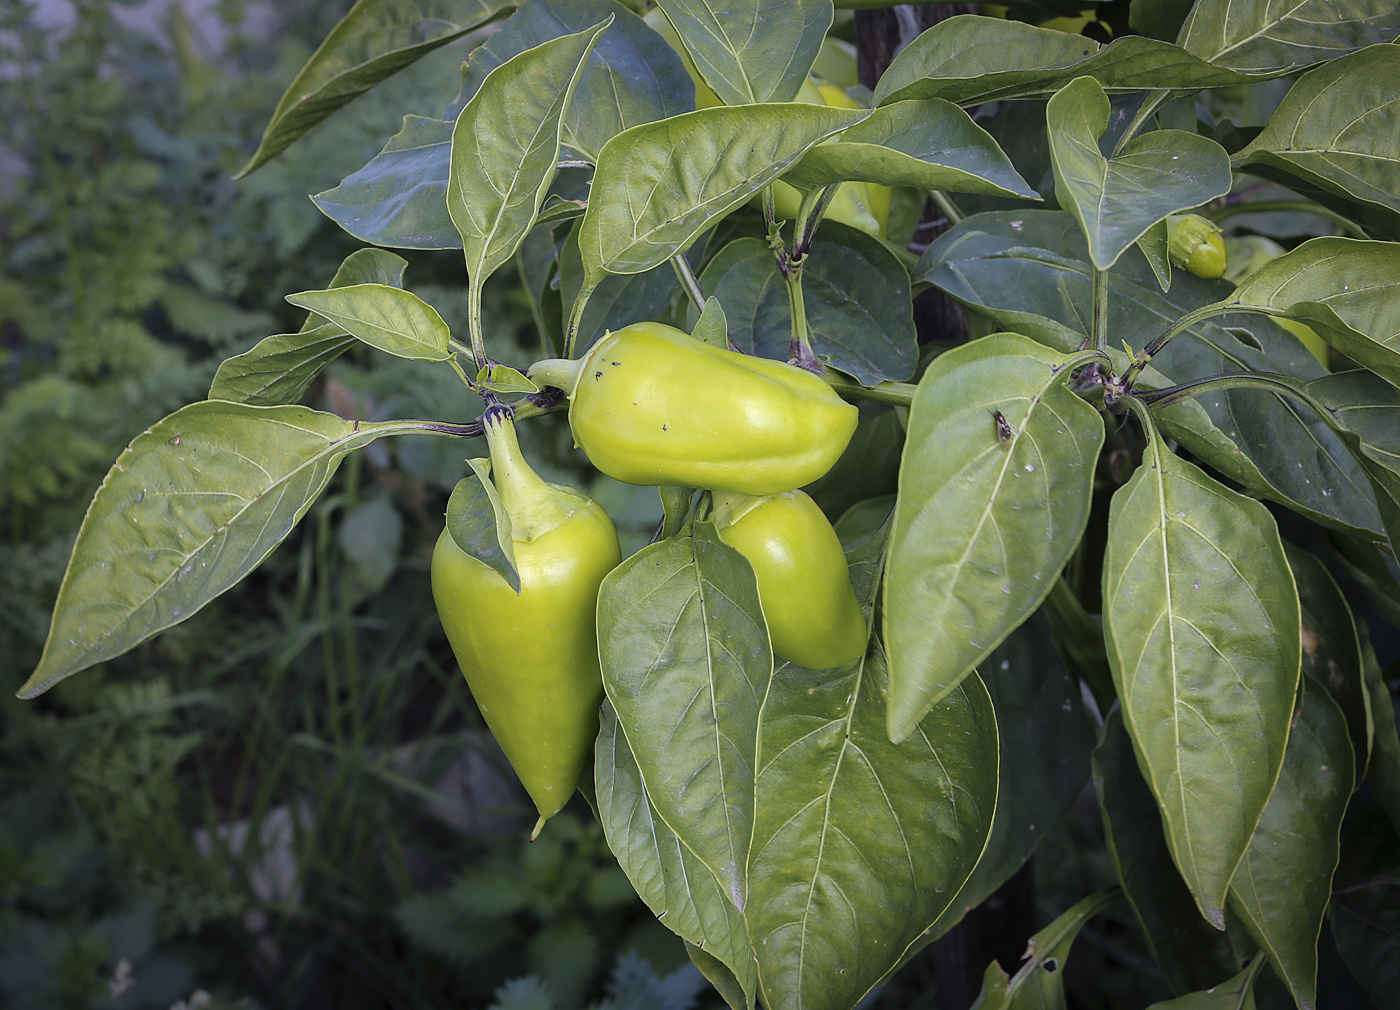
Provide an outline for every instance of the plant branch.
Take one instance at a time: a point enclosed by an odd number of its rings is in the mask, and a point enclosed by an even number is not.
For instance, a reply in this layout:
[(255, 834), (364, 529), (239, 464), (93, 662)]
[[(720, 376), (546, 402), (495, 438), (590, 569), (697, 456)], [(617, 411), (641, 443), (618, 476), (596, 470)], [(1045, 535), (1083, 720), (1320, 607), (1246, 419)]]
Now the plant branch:
[(1209, 211), (1204, 215), (1218, 224), (1234, 216), (1243, 214), (1281, 212), (1306, 214), (1326, 219), (1340, 226), (1345, 232), (1353, 237), (1365, 240), (1371, 237), (1362, 226), (1349, 218), (1312, 201), (1302, 200), (1264, 200), (1228, 204)]
[(682, 252), (671, 257), (670, 262), (688, 297), (698, 312), (703, 312), (706, 299), (703, 291), (688, 261)]

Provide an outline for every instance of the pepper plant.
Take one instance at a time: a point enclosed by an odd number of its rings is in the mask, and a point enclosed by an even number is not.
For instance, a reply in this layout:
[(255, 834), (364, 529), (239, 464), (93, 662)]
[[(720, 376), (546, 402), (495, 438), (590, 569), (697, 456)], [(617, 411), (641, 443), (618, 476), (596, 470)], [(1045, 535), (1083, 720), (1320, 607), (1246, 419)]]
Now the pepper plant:
[[(629, 880), (732, 1007), (848, 1008), (1008, 879), (1092, 774), (1118, 887), (1089, 895), (1040, 933), (1014, 976), (989, 965), (981, 1007), (1062, 1001), (1062, 968), (1079, 928), (1111, 902), (1126, 899), (1179, 1007), (1247, 1006), (1260, 973), (1272, 973), (1299, 1008), (1317, 1005), (1320, 945), (1381, 1003), (1394, 979), (1400, 855), (1400, 752), (1392, 700), (1357, 606), (1394, 623), (1400, 612), (1400, 50), (1400, 12), (1378, 0), (1139, 0), (1099, 4), (1096, 40), (1028, 22), (1078, 11), (1084, 0), (1021, 2), (1005, 17), (955, 16), (912, 39), (870, 90), (856, 85), (832, 0), (659, 0), (660, 16), (607, 0), (358, 0), (287, 89), (244, 173), (256, 170), (341, 106), (426, 52), (476, 31), (457, 100), (438, 118), (411, 116), (375, 159), (314, 201), (365, 246), (324, 286), (287, 296), (309, 319), (223, 363), (208, 394), (138, 434), (100, 486), (79, 532), (42, 661), (19, 693), (29, 698), (183, 620), (249, 573), (294, 528), (346, 455), (388, 435), (480, 436), (486, 406), (524, 423), (571, 407), (549, 367), (497, 360), (480, 318), (483, 283), (499, 271), (517, 276), (539, 322), (541, 359), (575, 359), (622, 326), (666, 322), (711, 343), (806, 369), (862, 411), (847, 453), (808, 491), (836, 522), (870, 638), (859, 660), (830, 670), (801, 669), (773, 652), (767, 627), (807, 606), (800, 592), (760, 601), (752, 565), (718, 534), (706, 489), (660, 487), (657, 537), (605, 578), (595, 612), (605, 698), (585, 791)], [(324, 365), (358, 342), (460, 375), (464, 416), (365, 423), (299, 405)], [(486, 465), (474, 464), (446, 520), (452, 538), (511, 578), (509, 532), (498, 521)], [(406, 287), (397, 248), (463, 251), (469, 310), (460, 333)], [(1194, 212), (1224, 229), (1224, 245), (1278, 241), (1221, 280), (1173, 267), (1167, 218)], [(961, 305), (975, 339), (917, 341), (912, 298), (933, 287)], [(659, 396), (687, 416), (723, 408), (723, 376), (700, 367)], [(613, 455), (666, 452), (621, 426), (600, 435)], [(795, 102), (814, 73), (851, 100)], [(948, 227), (931, 242), (916, 220), (927, 198)], [(774, 210), (779, 181), (800, 197), (795, 219)], [(826, 219), (840, 186), (863, 212)]]

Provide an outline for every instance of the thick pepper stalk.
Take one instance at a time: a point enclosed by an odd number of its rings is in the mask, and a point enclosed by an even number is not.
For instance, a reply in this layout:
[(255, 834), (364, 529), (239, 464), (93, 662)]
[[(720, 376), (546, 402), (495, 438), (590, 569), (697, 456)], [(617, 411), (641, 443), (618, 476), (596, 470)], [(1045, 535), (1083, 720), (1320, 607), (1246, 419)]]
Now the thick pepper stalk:
[(515, 566), (520, 582), (519, 594), (492, 568), (461, 550), (445, 528), (434, 550), (431, 572), (433, 594), (446, 634), (485, 721), (538, 809), (539, 817), (530, 838), (571, 798), (593, 746), (603, 692), (596, 641), (596, 606), (600, 582), (620, 561), (619, 543), (613, 523), (599, 504), (569, 488), (544, 482), (522, 458), (509, 412), (495, 407), (487, 412), (485, 425), (492, 463), (492, 479), (510, 523)]

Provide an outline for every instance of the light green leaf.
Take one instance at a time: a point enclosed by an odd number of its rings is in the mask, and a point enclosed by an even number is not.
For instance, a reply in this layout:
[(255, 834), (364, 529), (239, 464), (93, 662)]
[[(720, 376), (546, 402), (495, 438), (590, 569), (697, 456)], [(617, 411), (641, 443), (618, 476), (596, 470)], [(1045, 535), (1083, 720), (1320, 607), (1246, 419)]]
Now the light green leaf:
[[(1322, 524), (1378, 540), (1385, 532), (1368, 476), (1335, 434), (1307, 408), (1289, 398), (1258, 390), (1221, 390), (1155, 412), (1165, 433), (1223, 475)], [(940, 237), (927, 250), (913, 274), (914, 282), (927, 280), (1001, 327), (1015, 330), (1065, 352), (1080, 347), (1090, 329), (1094, 269), (1081, 230), (1071, 216), (1058, 211), (1022, 210), (973, 215)], [(1328, 373), (1295, 336), (1260, 314), (1237, 313), (1206, 320), (1174, 338), (1143, 375), (1143, 388), (1158, 388), (1222, 374), (1255, 371), (1285, 372), (1308, 380)], [(1184, 271), (1176, 271), (1170, 292), (1163, 292), (1146, 261), (1129, 255), (1108, 274), (1108, 332), (1141, 346), (1187, 312), (1229, 296), (1233, 290), (1227, 282), (1199, 279)]]
[(911, 407), (885, 584), (885, 640), (891, 664), (889, 730), (891, 740), (903, 740), (922, 717), (1043, 601), (1078, 542), (1087, 522), (1096, 454), (1104, 436), (1098, 412), (1064, 386), (1072, 371), (1093, 354), (1063, 355), (1016, 334), (996, 334), (939, 355), (924, 374)]
[(510, 366), (498, 364), (484, 366), (479, 370), (475, 380), (479, 388), (503, 395), (538, 392), (539, 387), (523, 373)]
[(1323, 191), (1366, 206), (1395, 232), (1400, 232), (1400, 131), (1393, 127), (1400, 110), (1400, 45), (1375, 45), (1333, 61), (1302, 76), (1289, 91), (1260, 134), (1233, 158), (1237, 168), (1264, 170), (1272, 178), (1284, 173), (1280, 181), (1300, 180)]
[(255, 568), (292, 529), (326, 485), (343, 456), (382, 435), (425, 430), (423, 422), (356, 423), (300, 406), (257, 407), (220, 401), (202, 401), (180, 409), (134, 439), (107, 474), (84, 518), (58, 596), (41, 663), (19, 691), (21, 697), (33, 697), (69, 675), (118, 655), (192, 615)]
[(1193, 90), (1242, 84), (1270, 75), (1247, 75), (1213, 65), (1166, 42), (1134, 35), (1118, 38), (1105, 47), (1079, 35), (998, 18), (960, 15), (941, 21), (918, 37), (896, 57), (876, 87), (874, 98), (878, 107), (901, 100), (941, 98), (962, 106), (1016, 98), (1046, 98), (1077, 77), (1092, 76), (1110, 93), (1150, 90)]
[(947, 907), (978, 860), (990, 831), (996, 792), (997, 740), (995, 717), (987, 691), (974, 674), (933, 708), (903, 744), (891, 745), (885, 733), (886, 664), (878, 646), (855, 670), (814, 672), (784, 664), (775, 674), (764, 706), (759, 747), (759, 770), (746, 916), (754, 941), (765, 1006), (800, 1006), (816, 1010), (848, 1010), (895, 965), (901, 955)]
[(638, 273), (660, 265), (685, 248), (701, 233), (786, 171), (813, 145), (864, 117), (867, 112), (794, 103), (706, 109), (628, 130), (609, 141), (601, 153), (579, 240), (585, 271), (593, 282), (604, 273)]
[(740, 554), (721, 543), (709, 524), (696, 524), (696, 534), (655, 543), (627, 559), (603, 580), (598, 605), (598, 639), (605, 687), (630, 750), (636, 756), (650, 801), (663, 821), (718, 879), (725, 897), (741, 912), (748, 903), (747, 853), (753, 823), (759, 710), (772, 675), (772, 657), (752, 570)]
[(1025, 959), (1015, 975), (1009, 979), (994, 960), (984, 973), (984, 987), (972, 1010), (1046, 1010), (1065, 1007), (1063, 970), (1075, 940), (1088, 921), (1119, 896), (1116, 886), (1091, 895), (1081, 900), (1030, 939)]
[(370, 88), (439, 47), (458, 38), (489, 20), (506, 4), (490, 0), (357, 0), (295, 77), (279, 101), (256, 152), (239, 173), (240, 178), (270, 160), (322, 120)]
[(450, 330), (435, 309), (411, 292), (379, 283), (362, 283), (337, 288), (286, 295), (287, 302), (320, 314), (367, 344), (397, 356), (419, 360), (441, 361), (452, 357), (449, 345)]
[(1158, 804), (1143, 778), (1119, 708), (1116, 704), (1105, 719), (1100, 742), (1093, 756), (1093, 779), (1104, 825), (1107, 848), (1119, 880), (1132, 907), (1153, 957), (1175, 993), (1185, 993), (1213, 986), (1237, 966), (1228, 937), (1202, 919), (1189, 889), (1173, 867)]
[(1167, 220), (1161, 220), (1138, 239), (1136, 243), (1157, 279), (1162, 291), (1169, 291), (1171, 284), (1171, 266), (1168, 249), (1169, 230)]
[(1253, 990), (1254, 982), (1265, 960), (1257, 955), (1250, 964), (1226, 982), (1170, 1000), (1154, 1004), (1147, 1010), (1254, 1010), (1255, 1004)]
[[(355, 338), (347, 334), (343, 327), (312, 312), (297, 333), (268, 336), (248, 351), (225, 360), (220, 366), (211, 385), (208, 398), (267, 406), (297, 402), (324, 367), (355, 343)], [(401, 288), (406, 261), (392, 253), (377, 249), (360, 249), (348, 256), (330, 282), (330, 289), (362, 283), (377, 283)]]
[(1183, 49), (1216, 65), (1244, 72), (1265, 72), (1296, 69), (1324, 62), (1372, 44), (1387, 42), (1397, 36), (1397, 25), (1392, 11), (1371, 0), (1218, 0), (1208, 3), (1197, 3), (1183, 26), (1177, 41)]
[(1023, 180), (994, 139), (957, 106), (940, 99), (897, 102), (876, 110), (865, 120), (843, 132), (837, 141), (814, 148), (783, 178), (792, 185), (809, 189), (850, 179), (894, 187), (988, 194), (1039, 200), (1039, 194)]
[(720, 347), (728, 347), (728, 327), (724, 310), (719, 300), (712, 295), (706, 299), (703, 310), (692, 328), (692, 336), (705, 342)]
[(1245, 279), (1232, 294), (1218, 303), (1223, 307), (1265, 311), (1303, 321), (1345, 354), (1400, 387), (1400, 302), (1395, 293), (1400, 271), (1400, 244), (1328, 236), (1313, 239), (1270, 262)]
[(470, 284), (478, 293), (493, 271), (510, 259), (533, 225), (554, 175), (560, 146), (561, 119), (599, 35), (611, 24), (611, 19), (584, 31), (546, 42), (509, 60), (491, 73), (457, 119), (452, 136), (451, 175), (447, 192), (447, 208), (462, 238)]
[(1305, 677), (1301, 712), (1290, 734), (1282, 770), (1247, 850), (1230, 884), (1229, 906), (1266, 953), (1277, 975), (1284, 981), (1300, 1009), (1313, 1010), (1317, 1000), (1318, 940), (1331, 896), (1333, 873), (1338, 864), (1342, 818), (1353, 788), (1354, 771), (1345, 718), (1321, 684)]
[(605, 701), (601, 709), (600, 730), (595, 749), (595, 778), (599, 817), (610, 847), (639, 895), (663, 925), (725, 966), (740, 986), (750, 1008), (758, 985), (747, 929), (740, 913), (720, 888), (717, 879), (661, 820), (648, 798), (638, 765), (622, 734), (613, 707)]
[(1281, 767), (1300, 667), (1300, 614), (1297, 594), (1273, 518), (1263, 506), (1228, 489), (1169, 451), (1146, 418), (1150, 441), (1138, 471), (1112, 498), (1103, 571), (1104, 629), (1110, 663), (1126, 723), (1148, 784), (1161, 806), (1172, 856), (1206, 920), (1223, 929), (1226, 890), (1265, 806)]
[(681, 38), (700, 75), (725, 105), (793, 101), (813, 64), (834, 18), (831, 0), (658, 0), (658, 4)]
[(472, 474), (458, 482), (450, 496), (446, 512), (445, 527), (450, 537), (462, 552), (481, 561), (502, 577), (518, 595), (520, 591), (519, 575), (515, 565), (511, 520), (490, 477), (490, 459), (468, 459)]
[(1169, 214), (1200, 205), (1229, 192), (1232, 181), (1228, 156), (1221, 146), (1208, 138), (1175, 130), (1155, 130), (1134, 138), (1113, 158), (1104, 158), (1097, 143), (1109, 123), (1111, 105), (1101, 85), (1095, 79), (1081, 76), (1051, 97), (1047, 109), (1048, 131), (1058, 202), (1073, 214), (1087, 236), (1091, 259), (1099, 269), (1109, 269), (1123, 252)]

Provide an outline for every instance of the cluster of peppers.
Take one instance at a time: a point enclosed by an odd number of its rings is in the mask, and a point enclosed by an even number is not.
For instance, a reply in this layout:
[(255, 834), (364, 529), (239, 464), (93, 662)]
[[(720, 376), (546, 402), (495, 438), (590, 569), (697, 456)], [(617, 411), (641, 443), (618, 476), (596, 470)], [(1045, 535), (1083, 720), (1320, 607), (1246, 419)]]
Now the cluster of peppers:
[[(859, 413), (818, 376), (788, 363), (731, 352), (661, 323), (640, 323), (609, 333), (579, 359), (550, 359), (530, 368), (532, 381), (566, 391), (573, 437), (599, 471), (630, 484), (690, 486), (711, 491), (709, 516), (722, 540), (750, 561), (774, 652), (799, 666), (820, 670), (851, 665), (864, 654), (869, 634), (837, 534), (820, 509), (800, 488), (825, 474), (847, 448)], [(601, 581), (622, 560), (614, 525), (599, 504), (572, 489), (543, 481), (522, 458), (509, 410), (493, 407), (484, 418), (495, 491), (509, 521), (519, 593), (488, 564), (462, 550), (445, 529), (432, 556), (432, 588), (440, 617), (481, 713), (540, 813), (532, 837), (571, 797), (592, 748), (603, 690), (596, 638), (596, 608)], [(710, 392), (703, 400), (693, 394), (698, 386)]]

